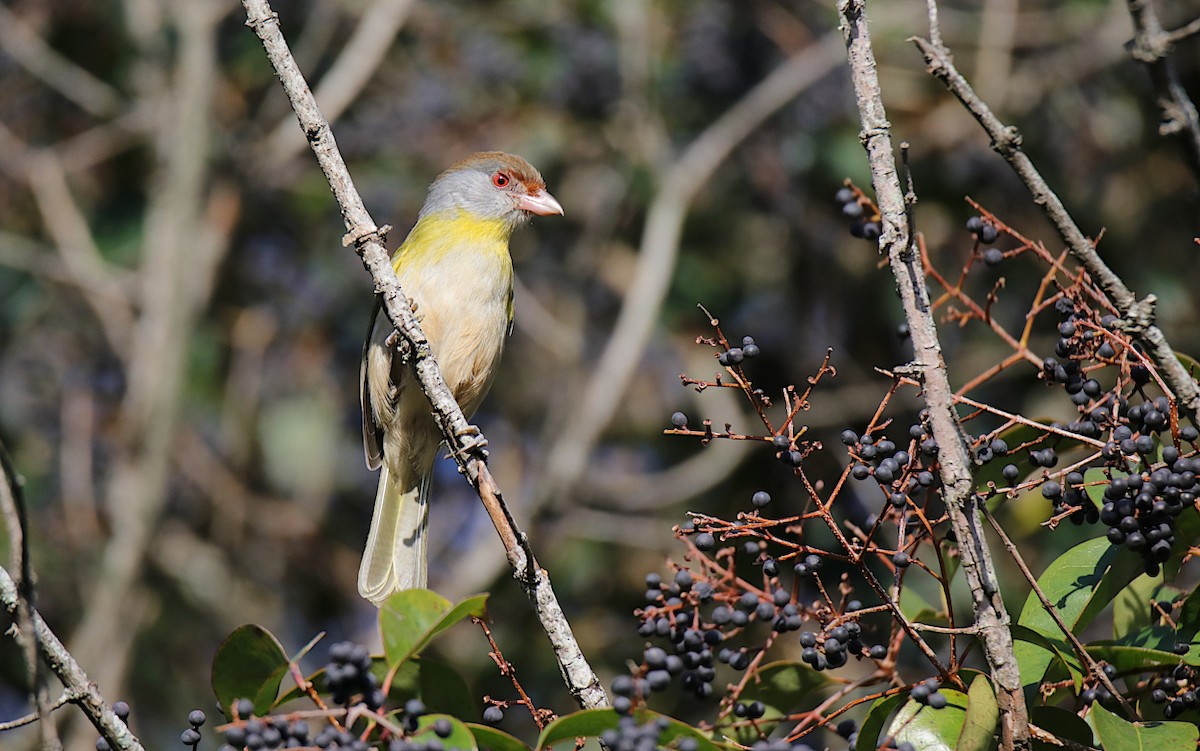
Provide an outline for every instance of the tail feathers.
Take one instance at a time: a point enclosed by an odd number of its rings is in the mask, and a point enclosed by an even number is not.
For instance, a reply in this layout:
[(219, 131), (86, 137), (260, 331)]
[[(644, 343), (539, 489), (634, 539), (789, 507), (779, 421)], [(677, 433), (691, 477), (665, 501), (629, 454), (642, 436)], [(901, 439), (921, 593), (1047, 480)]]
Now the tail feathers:
[(425, 587), (427, 582), (427, 542), (429, 474), (421, 475), (411, 471), (392, 473), (385, 462), (381, 470), (372, 522), (359, 572), (358, 589), (364, 598), (379, 606), (392, 594), (402, 590)]

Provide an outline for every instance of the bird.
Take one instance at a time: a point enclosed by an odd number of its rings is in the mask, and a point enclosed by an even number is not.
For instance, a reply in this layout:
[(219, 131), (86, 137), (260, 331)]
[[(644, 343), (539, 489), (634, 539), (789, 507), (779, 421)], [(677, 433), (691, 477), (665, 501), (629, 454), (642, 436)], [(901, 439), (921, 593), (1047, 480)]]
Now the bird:
[[(392, 257), (393, 268), (426, 336), (443, 377), (469, 420), (490, 388), (513, 318), (513, 267), (508, 245), (512, 233), (533, 216), (563, 215), (562, 205), (548, 191), (540, 173), (523, 157), (497, 151), (476, 153), (450, 166), (432, 182), (416, 223)], [(430, 483), (434, 464), (443, 436), (433, 418), (431, 405), (397, 347), (398, 340), (377, 296), (359, 370), (364, 450), (368, 469), (380, 471), (371, 525), (359, 571), (358, 588), (361, 596), (379, 607), (395, 592), (427, 586), (427, 536)]]

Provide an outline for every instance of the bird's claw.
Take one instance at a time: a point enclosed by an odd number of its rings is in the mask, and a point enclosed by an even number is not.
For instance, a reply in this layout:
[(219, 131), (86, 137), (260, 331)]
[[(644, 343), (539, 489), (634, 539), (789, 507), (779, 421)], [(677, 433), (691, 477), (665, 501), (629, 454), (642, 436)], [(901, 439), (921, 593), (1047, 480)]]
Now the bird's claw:
[(481, 458), (486, 459), (488, 454), (485, 448), (488, 444), (486, 437), (482, 435), (481, 431), (477, 426), (469, 424), (464, 428), (456, 432), (456, 436), (463, 440), (460, 451), (465, 454), (478, 454)]

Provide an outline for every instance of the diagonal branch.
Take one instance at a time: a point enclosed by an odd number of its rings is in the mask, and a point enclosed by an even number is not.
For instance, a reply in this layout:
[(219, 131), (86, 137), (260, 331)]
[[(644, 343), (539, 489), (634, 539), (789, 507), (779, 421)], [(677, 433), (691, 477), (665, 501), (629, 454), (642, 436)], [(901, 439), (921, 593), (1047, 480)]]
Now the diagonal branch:
[(339, 151), (329, 125), (292, 56), (279, 27), (278, 19), (267, 0), (243, 0), (248, 24), (259, 37), (300, 122), (301, 127), (338, 202), (347, 231), (344, 243), (353, 245), (371, 275), (388, 318), (411, 347), (410, 363), (426, 396), (430, 399), (435, 417), (456, 462), (480, 496), (497, 529), (516, 578), (522, 586), (549, 638), (568, 688), (583, 708), (608, 707), (608, 698), (580, 650), (544, 570), (538, 566), (525, 537), (517, 527), (480, 452), (471, 448), (480, 438), (468, 441), (468, 423), (442, 376), (428, 342), (397, 279), (383, 240), (389, 228), (376, 225), (365, 207)]
[(1142, 344), (1187, 414), (1194, 419), (1200, 411), (1200, 388), (1176, 356), (1163, 333), (1153, 322), (1156, 299), (1152, 294), (1141, 301), (1101, 259), (1092, 241), (1087, 238), (1021, 147), (1021, 136), (1015, 127), (1005, 125), (980, 98), (955, 66), (946, 47), (921, 38), (913, 38), (922, 53), (930, 73), (940, 80), (975, 118), (992, 140), (992, 148), (1006, 160), (1025, 184), (1036, 204), (1041, 206), (1073, 256), (1099, 285), (1122, 316), (1124, 327)]
[(1158, 17), (1152, 0), (1127, 0), (1128, 8), (1135, 30), (1135, 36), (1129, 46), (1132, 57), (1146, 65), (1155, 89), (1162, 118), (1159, 130), (1160, 134), (1176, 136), (1184, 148), (1194, 176), (1200, 179), (1200, 115), (1183, 85), (1177, 68), (1171, 56), (1177, 33), (1164, 30)]
[(999, 707), (1002, 748), (1007, 750), (1031, 748), (1029, 721), (1008, 619), (973, 491), (970, 459), (961, 436), (948, 377), (929, 298), (910, 213), (916, 197), (901, 186), (865, 11), (865, 0), (839, 0), (838, 6), (862, 127), (861, 139), (866, 150), (882, 220), (879, 249), (887, 254), (909, 324), (914, 354), (913, 369), (922, 381), (923, 398), (928, 406), (931, 432), (939, 447), (938, 461), (945, 505), (958, 541), (962, 565), (971, 592), (975, 626), (988, 661)]
[[(51, 630), (34, 607), (31, 580), (19, 502), (20, 488), (16, 476), (7, 459), (7, 453), (0, 447), (0, 505), (4, 508), (3, 518), (10, 542), (14, 547), (13, 556), (20, 583), (14, 581), (7, 569), (0, 567), (0, 606), (16, 620), (23, 640), (35, 645), (41, 658), (66, 688), (71, 700), (81, 708), (98, 731), (119, 751), (142, 751), (142, 745), (106, 703), (96, 687), (64, 645)], [(37, 692), (37, 706), (44, 748), (60, 748), (49, 714), (53, 708), (43, 686), (39, 687), (34, 670), (31, 679)]]

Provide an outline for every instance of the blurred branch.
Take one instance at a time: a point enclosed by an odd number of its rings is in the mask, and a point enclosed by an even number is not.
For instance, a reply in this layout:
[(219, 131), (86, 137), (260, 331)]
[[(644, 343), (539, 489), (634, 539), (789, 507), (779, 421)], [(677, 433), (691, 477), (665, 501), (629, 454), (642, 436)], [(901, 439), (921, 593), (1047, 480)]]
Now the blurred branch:
[(33, 619), (36, 597), (27, 533), (27, 516), (21, 482), (12, 464), (6, 448), (0, 444), (0, 512), (10, 549), (10, 567), (18, 576), (16, 587), (18, 598), (15, 609), (18, 642), (21, 646), (30, 688), (29, 693), (35, 703), (41, 751), (55, 751), (62, 747), (55, 724), (51, 718), (52, 707), (40, 663), (38, 638)]
[[(72, 694), (72, 701), (80, 707), (97, 730), (109, 741), (113, 748), (123, 751), (143, 751), (142, 745), (123, 722), (115, 715), (92, 681), (64, 645), (50, 629), (36, 610), (31, 611), (34, 631), (42, 657), (50, 668)], [(6, 569), (0, 567), (0, 602), (10, 614), (16, 614), (21, 600), (16, 584)]]
[(477, 446), (482, 436), (470, 426), (446, 384), (413, 309), (400, 286), (382, 239), (388, 228), (379, 228), (367, 211), (338, 150), (328, 121), (324, 118), (280, 31), (278, 18), (266, 0), (243, 0), (248, 25), (257, 33), (295, 111), (304, 132), (339, 204), (347, 232), (343, 242), (353, 245), (373, 279), (388, 318), (411, 347), (410, 364), (434, 410), (434, 414), (453, 457), (476, 490), (498, 531), (516, 579), (520, 582), (550, 640), (566, 685), (583, 708), (608, 707), (608, 698), (579, 647), (552, 588), (547, 572), (537, 565), (527, 541), (510, 514)]
[(1123, 326), (1140, 341), (1168, 384), (1185, 412), (1194, 419), (1200, 409), (1200, 388), (1175, 355), (1164, 334), (1154, 323), (1154, 308), (1158, 298), (1151, 294), (1141, 301), (1101, 259), (1092, 241), (1085, 236), (1056, 195), (1021, 148), (1021, 136), (1015, 127), (1005, 125), (979, 97), (954, 65), (948, 49), (921, 38), (914, 38), (914, 42), (921, 51), (930, 73), (943, 82), (949, 90), (975, 118), (991, 138), (991, 147), (1006, 160), (1025, 184), (1035, 203), (1041, 207), (1055, 227), (1071, 254), (1100, 286), (1121, 314)]
[(546, 476), (539, 489), (536, 507), (566, 491), (582, 475), (593, 447), (612, 419), (650, 338), (673, 275), (683, 223), (690, 205), (732, 150), (769, 117), (834, 68), (840, 59), (840, 39), (832, 32), (777, 68), (695, 139), (675, 162), (666, 168), (657, 193), (649, 209), (636, 268), (612, 334), (595, 368), (578, 408), (569, 416), (544, 465)]
[(929, 413), (930, 430), (938, 446), (938, 466), (947, 512), (959, 543), (958, 550), (972, 599), (975, 625), (989, 666), (1000, 712), (1001, 748), (1008, 749), (1030, 749), (1029, 717), (1005, 607), (974, 495), (970, 459), (963, 441), (926, 285), (911, 214), (916, 198), (909, 183), (907, 190), (902, 186), (896, 162), (863, 0), (839, 0), (838, 8), (862, 129), (860, 137), (866, 150), (882, 221), (879, 249), (887, 255), (909, 325), (914, 355), (913, 369), (920, 382)]
[(1007, 102), (1012, 85), (1012, 54), (1016, 36), (1018, 5), (1017, 0), (986, 0), (983, 5), (978, 26), (978, 51), (975, 67), (980, 88), (991, 93), (993, 99), (1002, 104)]
[(55, 242), (64, 265), (96, 316), (112, 351), (121, 359), (127, 358), (133, 318), (132, 305), (127, 291), (110, 270), (110, 265), (103, 257), (81, 208), (70, 191), (62, 164), (54, 150), (43, 150), (31, 156), (27, 162), (27, 177), (46, 229)]
[(121, 106), (121, 98), (116, 90), (66, 58), (52, 48), (5, 5), (0, 4), (0, 47), (28, 71), (47, 85), (89, 113), (98, 117), (108, 117), (117, 114)]
[[(415, 0), (377, 0), (362, 14), (353, 34), (340, 54), (316, 86), (315, 95), (322, 112), (328, 121), (334, 122), (357, 98), (378, 68), (412, 8)], [(267, 139), (264, 148), (266, 164), (273, 165), (286, 160), (305, 145), (302, 131), (296, 128), (292, 117), (287, 117), (277, 125)]]
[[(1127, 0), (1128, 7), (1135, 31), (1135, 37), (1128, 46), (1133, 58), (1146, 66), (1157, 95), (1157, 102), (1162, 118), (1158, 133), (1164, 136), (1176, 136), (1186, 152), (1189, 164), (1195, 177), (1200, 179), (1200, 115), (1183, 85), (1177, 68), (1171, 56), (1176, 39), (1185, 37), (1192, 32), (1185, 27), (1182, 34), (1165, 31), (1158, 17), (1152, 0)], [(1199, 19), (1191, 25), (1200, 24)]]
[(19, 572), (20, 583), (14, 582), (8, 570), (0, 566), (0, 601), (8, 613), (17, 619), (18, 636), (26, 649), (26, 659), (30, 660), (30, 680), (37, 704), (38, 728), (42, 738), (42, 749), (54, 749), (61, 746), (49, 713), (55, 708), (40, 677), (38, 655), (62, 682), (72, 702), (77, 703), (92, 724), (120, 751), (142, 751), (142, 744), (116, 716), (71, 654), (38, 613), (35, 604), (27, 543), (25, 539), (22, 493), (17, 475), (8, 459), (8, 453), (0, 445), (0, 504), (8, 538), (12, 546), (13, 570)]
[(112, 537), (106, 542), (72, 646), (102, 684), (115, 691), (123, 684), (128, 666), (128, 651), (153, 603), (143, 595), (144, 562), (154, 540), (165, 507), (172, 449), (183, 402), (182, 390), (186, 360), (197, 319), (210, 291), (221, 246), (221, 210), (212, 207), (221, 201), (219, 186), (210, 193), (208, 223), (200, 214), (206, 204), (212, 94), (217, 70), (215, 28), (226, 8), (214, 0), (175, 0), (167, 5), (176, 41), (171, 51), (177, 56), (168, 89), (161, 90), (163, 114), (157, 118), (155, 183), (144, 218), (137, 296), (138, 313), (127, 349), (127, 387), (118, 418), (119, 453), (111, 463), (104, 499), (112, 522)]

